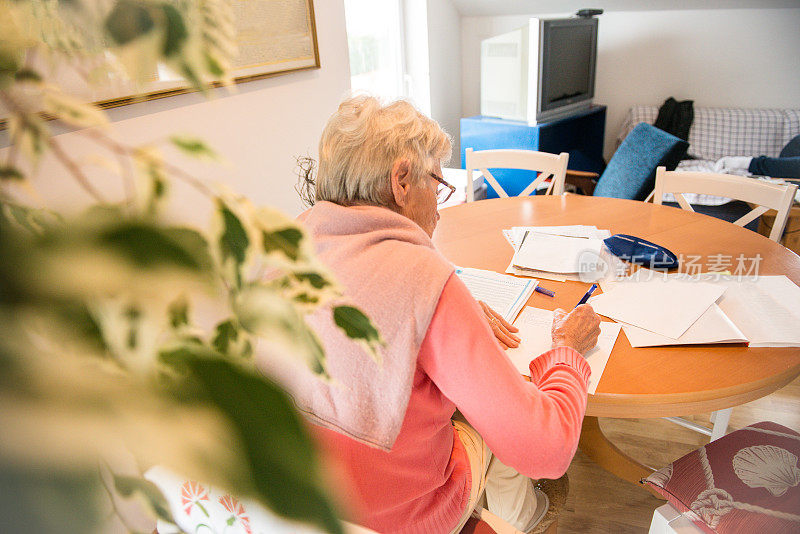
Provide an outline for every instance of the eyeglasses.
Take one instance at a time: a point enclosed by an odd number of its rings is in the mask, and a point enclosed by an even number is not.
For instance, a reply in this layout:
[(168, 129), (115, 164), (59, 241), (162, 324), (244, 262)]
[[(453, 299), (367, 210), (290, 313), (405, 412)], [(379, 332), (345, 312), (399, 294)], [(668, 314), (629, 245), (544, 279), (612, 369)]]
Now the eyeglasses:
[(434, 173), (430, 172), (430, 176), (436, 180), (440, 184), (437, 188), (437, 203), (440, 204), (446, 203), (452, 195), (456, 190), (456, 188)]

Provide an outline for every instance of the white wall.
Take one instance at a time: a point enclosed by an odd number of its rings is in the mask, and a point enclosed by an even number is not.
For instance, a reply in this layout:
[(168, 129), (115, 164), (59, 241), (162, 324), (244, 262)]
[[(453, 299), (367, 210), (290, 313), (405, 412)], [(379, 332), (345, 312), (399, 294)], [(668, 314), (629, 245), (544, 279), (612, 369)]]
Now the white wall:
[[(214, 100), (206, 101), (198, 94), (183, 95), (110, 110), (115, 136), (126, 143), (137, 144), (165, 138), (174, 133), (188, 133), (203, 138), (227, 160), (225, 165), (200, 164), (169, 151), (169, 159), (201, 178), (224, 183), (236, 192), (247, 196), (256, 204), (276, 207), (291, 215), (297, 215), (303, 208), (295, 191), (295, 156), (316, 155), (317, 145), (324, 123), (350, 89), (349, 64), (343, 0), (326, 0), (315, 4), (321, 68), (279, 76), (239, 85), (237, 94), (229, 95), (223, 91), (214, 91)], [(90, 200), (52, 159), (48, 158), (43, 162), (35, 182), (46, 204), (68, 210), (84, 205)], [(181, 218), (204, 226), (208, 220), (209, 206), (202, 196), (183, 184), (176, 182), (170, 212)], [(57, 140), (77, 159), (97, 151), (78, 131), (59, 135)], [(121, 182), (98, 170), (92, 176), (100, 188), (109, 195), (119, 195)], [(7, 146), (7, 137), (0, 140), (0, 146)]]
[(459, 125), (461, 116), (461, 100), (462, 96), (461, 83), (462, 56), (461, 49), (461, 18), (451, 0), (428, 0), (427, 5), (430, 93), (431, 115), (453, 138), (453, 157), (448, 165), (452, 167), (460, 167)]
[[(717, 9), (707, 10), (605, 12), (600, 17), (596, 93), (595, 102), (608, 106), (605, 146), (606, 159), (614, 152), (617, 133), (627, 110), (633, 104), (659, 105), (668, 97), (694, 100), (696, 106), (715, 106), (800, 108), (800, 9)], [(500, 17), (463, 17), (462, 23), (462, 116), (477, 115), (480, 110), (480, 40), (523, 26), (529, 16), (504, 16)]]

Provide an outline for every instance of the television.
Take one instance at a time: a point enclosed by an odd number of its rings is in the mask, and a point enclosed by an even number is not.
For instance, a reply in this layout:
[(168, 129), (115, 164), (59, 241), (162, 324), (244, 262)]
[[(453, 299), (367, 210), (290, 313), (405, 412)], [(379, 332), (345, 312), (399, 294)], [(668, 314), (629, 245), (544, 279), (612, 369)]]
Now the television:
[(481, 44), (481, 115), (506, 119), (526, 121), (531, 125), (564, 117), (591, 106), (594, 95), (597, 48), (598, 18), (531, 18), (525, 27), (484, 40)]

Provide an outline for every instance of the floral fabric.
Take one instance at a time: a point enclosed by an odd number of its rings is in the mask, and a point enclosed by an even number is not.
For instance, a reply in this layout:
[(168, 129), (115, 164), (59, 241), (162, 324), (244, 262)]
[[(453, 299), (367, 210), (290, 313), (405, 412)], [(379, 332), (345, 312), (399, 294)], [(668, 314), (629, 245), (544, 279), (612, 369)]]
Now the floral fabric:
[(157, 530), (158, 534), (171, 534), (181, 532), (188, 532), (203, 534), (320, 534), (319, 530), (306, 526), (294, 524), (280, 518), (256, 502), (237, 498), (219, 489), (199, 481), (185, 479), (161, 467), (154, 467), (145, 474), (145, 478), (155, 484), (165, 496), (177, 525), (171, 525), (159, 520)]

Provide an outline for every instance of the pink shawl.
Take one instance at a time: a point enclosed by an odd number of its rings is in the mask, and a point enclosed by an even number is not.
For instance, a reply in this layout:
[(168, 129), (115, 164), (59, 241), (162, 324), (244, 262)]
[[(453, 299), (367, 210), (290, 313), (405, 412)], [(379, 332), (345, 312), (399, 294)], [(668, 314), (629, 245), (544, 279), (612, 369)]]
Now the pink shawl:
[(331, 311), (320, 311), (308, 317), (308, 322), (320, 338), (326, 351), (327, 363), (333, 382), (325, 383), (305, 368), (294, 367), (290, 373), (282, 373), (298, 407), (315, 423), (348, 435), (364, 443), (386, 450), (390, 450), (401, 429), (410, 395), (418, 353), (444, 286), (455, 268), (434, 247), (428, 235), (413, 221), (388, 209), (374, 206), (345, 207), (322, 200), (299, 217), (311, 233), (320, 259), (334, 273), (344, 290), (346, 300), (357, 306), (371, 318), (386, 342), (382, 364), (376, 363), (362, 347), (348, 339), (333, 323)]

